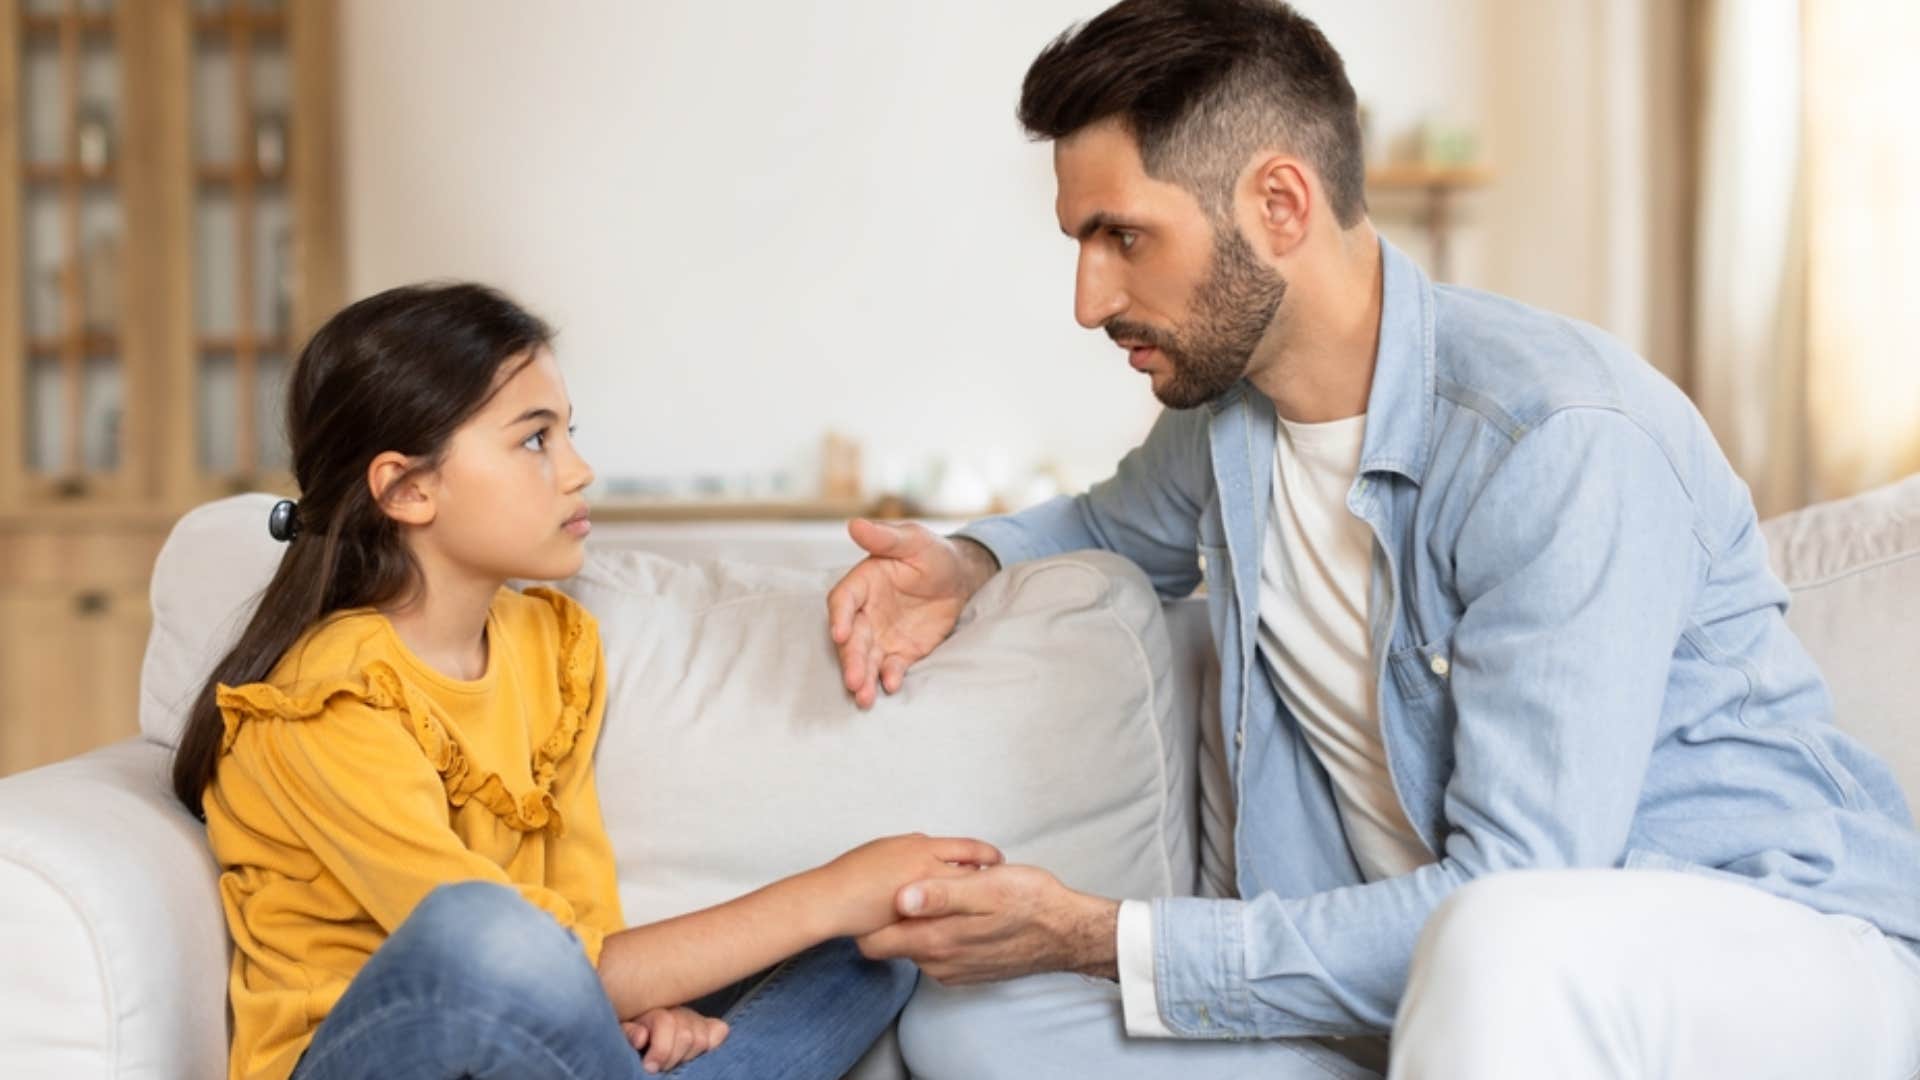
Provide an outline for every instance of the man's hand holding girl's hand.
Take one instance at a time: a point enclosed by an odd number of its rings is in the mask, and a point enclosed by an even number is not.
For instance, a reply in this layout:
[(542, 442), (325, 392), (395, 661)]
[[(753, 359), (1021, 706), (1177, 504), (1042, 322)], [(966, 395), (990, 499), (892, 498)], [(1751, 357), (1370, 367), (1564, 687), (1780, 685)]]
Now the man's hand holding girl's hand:
[(1116, 936), (1119, 902), (1071, 890), (1048, 872), (1033, 866), (1005, 865), (985, 869), (957, 880), (929, 880), (908, 884), (898, 895), (899, 921), (858, 938), (862, 954), (875, 959), (906, 957), (916, 962), (927, 976), (948, 985), (995, 981), (1039, 972), (1064, 971), (1117, 980)]
[(813, 879), (820, 892), (819, 907), (828, 937), (858, 937), (894, 923), (900, 917), (896, 910), (896, 895), (902, 887), (918, 881), (969, 876), (980, 868), (1001, 864), (1004, 856), (992, 845), (970, 838), (939, 838), (917, 833), (874, 840), (852, 850), (813, 872)]

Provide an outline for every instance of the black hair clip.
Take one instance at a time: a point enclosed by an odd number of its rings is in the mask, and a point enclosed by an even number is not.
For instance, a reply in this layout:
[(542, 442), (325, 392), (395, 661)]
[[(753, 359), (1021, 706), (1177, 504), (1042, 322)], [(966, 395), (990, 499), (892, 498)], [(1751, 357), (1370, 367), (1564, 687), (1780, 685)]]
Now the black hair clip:
[(298, 533), (297, 503), (290, 500), (280, 500), (270, 510), (268, 526), (270, 535), (276, 540), (284, 543), (292, 541)]

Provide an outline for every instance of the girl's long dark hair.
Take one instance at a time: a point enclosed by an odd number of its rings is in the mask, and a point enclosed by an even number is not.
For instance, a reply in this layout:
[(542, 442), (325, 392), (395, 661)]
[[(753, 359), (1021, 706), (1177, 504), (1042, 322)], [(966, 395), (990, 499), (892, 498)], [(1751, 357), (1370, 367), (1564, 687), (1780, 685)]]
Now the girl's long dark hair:
[(491, 399), (510, 361), (522, 365), (553, 336), (547, 325), (495, 290), (472, 284), (399, 287), (354, 303), (330, 318), (304, 347), (292, 374), (285, 418), (299, 498), (296, 533), (241, 636), (213, 671), (193, 704), (173, 762), (174, 794), (197, 816), (204, 817), (202, 801), (222, 751), (224, 720), (215, 702), (216, 688), (262, 681), (303, 633), (332, 611), (380, 605), (407, 595), (420, 584), (420, 571), (395, 523), (376, 503), (367, 483), (370, 464), (382, 452), (395, 451), (414, 459), (414, 473), (437, 467), (454, 432)]

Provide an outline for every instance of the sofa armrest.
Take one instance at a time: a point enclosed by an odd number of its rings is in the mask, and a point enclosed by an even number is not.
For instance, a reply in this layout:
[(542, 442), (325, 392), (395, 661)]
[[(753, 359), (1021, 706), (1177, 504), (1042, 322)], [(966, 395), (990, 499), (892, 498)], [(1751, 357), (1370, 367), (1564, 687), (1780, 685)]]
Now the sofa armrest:
[(225, 1075), (227, 1055), (226, 994), (229, 945), (204, 828), (171, 797), (168, 750), (136, 737), (89, 754), (0, 780), (0, 957), (0, 1076), (159, 1078)]

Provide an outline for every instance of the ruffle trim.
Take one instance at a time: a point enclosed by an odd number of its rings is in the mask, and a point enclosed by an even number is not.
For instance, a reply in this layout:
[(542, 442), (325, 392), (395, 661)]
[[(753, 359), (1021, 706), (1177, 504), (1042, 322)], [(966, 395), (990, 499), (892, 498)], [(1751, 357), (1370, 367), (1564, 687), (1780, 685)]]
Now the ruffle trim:
[(548, 601), (560, 621), (559, 676), (562, 702), (561, 715), (552, 733), (535, 749), (531, 763), (533, 790), (514, 793), (497, 773), (478, 771), (420, 691), (407, 684), (386, 661), (369, 662), (362, 672), (300, 686), (297, 696), (265, 683), (217, 687), (216, 702), (225, 721), (221, 752), (228, 752), (243, 721), (268, 719), (311, 720), (321, 716), (336, 697), (348, 697), (374, 708), (403, 714), (409, 732), (441, 777), (451, 804), (457, 808), (475, 800), (510, 827), (526, 833), (548, 828), (555, 837), (564, 835), (565, 825), (551, 790), (558, 764), (570, 755), (585, 724), (591, 697), (594, 662), (598, 652), (596, 629), (578, 604), (548, 588), (529, 588), (525, 594)]

